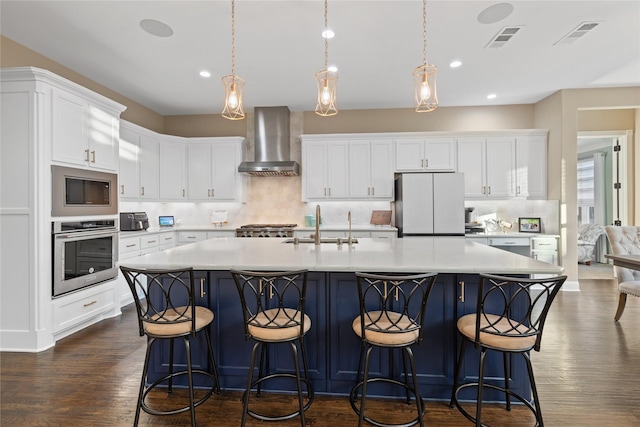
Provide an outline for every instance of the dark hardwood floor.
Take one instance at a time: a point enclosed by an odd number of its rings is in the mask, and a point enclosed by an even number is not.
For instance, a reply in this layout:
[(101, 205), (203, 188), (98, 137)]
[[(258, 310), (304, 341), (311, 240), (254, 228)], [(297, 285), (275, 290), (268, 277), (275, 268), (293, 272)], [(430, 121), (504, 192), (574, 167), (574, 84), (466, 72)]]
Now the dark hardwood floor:
[[(532, 354), (546, 426), (615, 427), (640, 425), (640, 306), (640, 299), (630, 297), (624, 315), (619, 323), (613, 321), (618, 295), (614, 280), (580, 280), (582, 292), (561, 292), (551, 309), (544, 334), (541, 352)], [(1, 426), (126, 426), (132, 424), (141, 368), (143, 363), (145, 340), (138, 336), (133, 307), (124, 308), (122, 316), (101, 322), (58, 342), (54, 348), (37, 354), (4, 352), (0, 354), (1, 361), (0, 382), (1, 391), (0, 422)], [(239, 393), (224, 392), (221, 396), (214, 396), (196, 409), (198, 426), (239, 426), (241, 408)], [(345, 398), (317, 397), (306, 416), (310, 426), (356, 426), (357, 419)], [(518, 407), (508, 413), (501, 406), (485, 405), (485, 422), (496, 427), (533, 426), (533, 417), (525, 408)], [(472, 425), (455, 409), (450, 409), (447, 402), (427, 402), (426, 426), (465, 426)], [(140, 425), (167, 426), (189, 425), (189, 414), (160, 417), (142, 412)], [(412, 408), (402, 403), (377, 401), (371, 407), (391, 418), (410, 419)], [(290, 399), (287, 395), (264, 399), (262, 405), (270, 407), (287, 404)], [(266, 423), (250, 419), (249, 426), (298, 426), (298, 419), (280, 423)]]

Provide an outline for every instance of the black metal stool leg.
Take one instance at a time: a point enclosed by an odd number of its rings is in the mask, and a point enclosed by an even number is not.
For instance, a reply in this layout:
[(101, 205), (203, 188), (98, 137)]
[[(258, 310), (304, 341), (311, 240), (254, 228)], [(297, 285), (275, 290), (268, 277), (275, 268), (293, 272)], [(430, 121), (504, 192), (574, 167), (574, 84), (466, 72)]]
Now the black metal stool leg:
[(363, 379), (361, 400), (359, 421), (358, 427), (362, 427), (364, 420), (367, 385), (368, 383), (369, 372), (370, 356), (373, 348), (371, 345), (366, 351), (364, 367), (363, 374)]
[(221, 394), (221, 387), (219, 382), (219, 378), (217, 369), (217, 365), (215, 359), (212, 349), (210, 335), (209, 330), (205, 328), (205, 335), (207, 343), (208, 352), (210, 364), (212, 365), (212, 373), (214, 377), (214, 385), (217, 394)]
[(462, 366), (465, 350), (465, 344), (466, 344), (465, 340), (462, 340), (460, 347), (458, 358), (454, 372), (454, 380), (453, 384), (451, 397), (450, 402), (450, 407), (453, 408), (455, 404), (457, 388), (459, 387), (459, 377)]
[(152, 345), (155, 341), (155, 338), (150, 338), (147, 343), (147, 347), (145, 357), (139, 392), (138, 399), (134, 421), (134, 427), (138, 426), (140, 414), (143, 405), (144, 393), (146, 382), (146, 378), (149, 364), (150, 356)]
[(304, 404), (302, 393), (302, 389), (299, 363), (298, 354), (297, 348), (295, 343), (291, 342), (292, 353), (294, 361), (295, 374), (297, 390), (298, 399), (300, 411), (300, 415), (301, 423), (302, 427), (306, 427)]
[[(413, 390), (415, 395), (417, 411), (418, 412), (417, 417), (420, 426), (424, 427), (424, 422), (423, 418), (424, 408), (423, 402), (420, 394), (415, 367), (415, 363), (413, 353), (410, 347), (404, 347), (403, 355), (405, 352), (408, 356), (412, 375), (413, 383)], [(409, 394), (409, 390), (407, 388), (407, 394)]]
[[(266, 348), (268, 344), (261, 344), (259, 364), (258, 380), (259, 379), (263, 378), (265, 372), (265, 368), (264, 366), (265, 362), (265, 358)], [(257, 386), (257, 390), (256, 395), (260, 397), (262, 384), (260, 381)]]
[(510, 382), (509, 380), (510, 376), (508, 360), (509, 354), (505, 352), (503, 352), (504, 375), (505, 390), (506, 406), (506, 410), (509, 411), (511, 410), (511, 397), (509, 393), (510, 386)]
[(536, 419), (539, 427), (544, 427), (543, 421), (537, 389), (534, 376), (532, 364), (530, 358), (526, 353), (522, 353), (522, 355), (525, 359), (529, 376), (530, 382), (530, 386), (532, 391), (534, 402)]
[[(406, 400), (407, 404), (410, 404), (411, 398), (410, 390), (409, 385), (409, 377), (407, 369), (406, 356), (405, 348), (403, 348), (402, 350), (401, 348), (403, 366), (404, 372), (406, 395)], [(413, 367), (412, 369), (412, 375), (413, 373)]]
[(249, 397), (251, 390), (252, 383), (253, 373), (255, 366), (256, 353), (258, 346), (262, 347), (261, 342), (256, 342), (252, 350), (251, 358), (249, 367), (249, 371), (247, 377), (247, 384), (243, 398), (243, 411), (241, 423), (241, 426), (245, 426), (248, 413)]
[(479, 369), (478, 388), (477, 392), (476, 413), (476, 427), (482, 427), (481, 418), (483, 396), (484, 373), (486, 349), (482, 348), (480, 356)]
[(172, 393), (173, 378), (174, 368), (174, 338), (170, 338), (169, 360), (169, 374), (168, 387), (167, 391), (169, 394)]
[(189, 400), (191, 419), (191, 423), (192, 427), (196, 427), (195, 411), (194, 396), (193, 381), (192, 376), (192, 365), (190, 348), (190, 344), (189, 335), (183, 337), (185, 348), (186, 359), (187, 369)]

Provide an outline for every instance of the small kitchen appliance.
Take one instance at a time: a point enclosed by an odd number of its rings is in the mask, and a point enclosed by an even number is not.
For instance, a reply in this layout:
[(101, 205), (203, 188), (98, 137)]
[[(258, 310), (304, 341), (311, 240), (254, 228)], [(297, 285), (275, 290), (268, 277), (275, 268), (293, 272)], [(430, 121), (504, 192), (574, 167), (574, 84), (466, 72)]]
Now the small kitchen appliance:
[(146, 212), (127, 212), (123, 213), (120, 213), (120, 231), (146, 231), (149, 227), (149, 221)]
[(159, 216), (159, 226), (162, 227), (173, 227), (175, 222), (174, 221), (174, 216)]

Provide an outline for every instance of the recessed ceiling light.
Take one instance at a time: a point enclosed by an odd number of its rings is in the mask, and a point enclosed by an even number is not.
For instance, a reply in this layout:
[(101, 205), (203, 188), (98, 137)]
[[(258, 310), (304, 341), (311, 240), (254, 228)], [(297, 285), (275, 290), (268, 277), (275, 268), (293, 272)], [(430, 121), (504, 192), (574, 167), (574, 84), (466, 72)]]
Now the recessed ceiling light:
[(201, 71), (200, 71), (199, 75), (204, 78), (207, 78), (211, 77), (211, 73), (209, 71), (203, 70)]
[(140, 21), (140, 27), (146, 32), (152, 35), (159, 37), (168, 37), (172, 36), (174, 32), (171, 27), (164, 23), (153, 19), (145, 19)]
[(335, 33), (330, 29), (325, 29), (322, 33), (322, 37), (328, 39), (330, 39), (334, 37), (335, 35)]
[(489, 7), (485, 9), (478, 15), (477, 19), (479, 23), (486, 24), (492, 24), (500, 21), (506, 18), (513, 12), (514, 8), (512, 4), (508, 3), (499, 3)]
[(498, 96), (495, 94), (489, 94), (487, 97), (487, 99), (491, 100), (496, 98)]
[(455, 60), (450, 63), (450, 68), (456, 68), (461, 66), (462, 64), (462, 62), (458, 60)]
[(327, 71), (333, 72), (337, 72), (338, 69), (337, 66), (333, 65), (332, 66), (328, 66)]

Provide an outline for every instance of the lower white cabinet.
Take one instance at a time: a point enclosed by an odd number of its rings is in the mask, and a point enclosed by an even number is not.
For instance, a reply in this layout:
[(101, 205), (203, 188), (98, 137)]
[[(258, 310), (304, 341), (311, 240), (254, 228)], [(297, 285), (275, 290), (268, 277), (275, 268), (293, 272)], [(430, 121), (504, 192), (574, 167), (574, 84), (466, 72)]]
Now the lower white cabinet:
[(182, 231), (178, 232), (178, 240), (177, 244), (182, 245), (196, 242), (214, 238), (218, 238), (235, 237), (235, 229), (233, 230), (218, 230), (196, 231)]
[(553, 235), (537, 236), (513, 236), (497, 237), (480, 235), (476, 236), (467, 235), (466, 238), (470, 241), (495, 247), (515, 253), (533, 258), (537, 260), (556, 265), (559, 265), (558, 252), (558, 237)]
[(110, 281), (104, 284), (91, 287), (53, 300), (53, 332), (57, 333), (74, 328), (92, 318), (96, 318), (100, 321), (99, 315), (114, 309), (116, 299), (115, 294), (117, 290)]
[(559, 264), (558, 253), (558, 238), (554, 237), (531, 237), (531, 257), (537, 260), (557, 265)]

